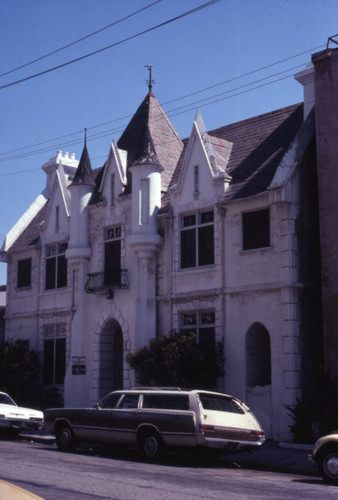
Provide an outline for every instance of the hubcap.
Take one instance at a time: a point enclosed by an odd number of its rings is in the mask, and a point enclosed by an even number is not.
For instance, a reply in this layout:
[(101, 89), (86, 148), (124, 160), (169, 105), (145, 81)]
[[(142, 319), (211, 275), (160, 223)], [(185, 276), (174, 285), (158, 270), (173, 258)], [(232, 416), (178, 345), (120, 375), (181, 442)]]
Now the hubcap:
[(148, 457), (154, 457), (156, 454), (158, 450), (158, 443), (156, 438), (152, 436), (146, 438), (144, 446), (145, 451)]
[(61, 433), (60, 439), (62, 444), (65, 445), (69, 444), (71, 440), (71, 434), (69, 430), (70, 429), (64, 428)]
[(338, 455), (333, 455), (335, 456), (331, 456), (327, 461), (327, 469), (330, 474), (330, 475), (338, 477)]

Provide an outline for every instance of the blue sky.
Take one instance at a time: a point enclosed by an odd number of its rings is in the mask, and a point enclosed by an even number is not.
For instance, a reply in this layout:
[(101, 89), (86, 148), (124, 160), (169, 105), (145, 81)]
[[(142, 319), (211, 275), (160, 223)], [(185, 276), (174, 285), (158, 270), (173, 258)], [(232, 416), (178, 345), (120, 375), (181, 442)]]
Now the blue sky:
[[(41, 76), (0, 89), (0, 241), (4, 240), (6, 234), (45, 186), (45, 175), (40, 167), (59, 150), (74, 152), (79, 159), (82, 150), (84, 127), (88, 129), (88, 148), (93, 167), (101, 166), (105, 161), (112, 137), (119, 138), (130, 117), (146, 95), (147, 64), (153, 64), (154, 93), (182, 138), (189, 136), (196, 111), (199, 107), (208, 130), (301, 101), (303, 88), (291, 76), (311, 61), (311, 53), (325, 48), (328, 37), (338, 33), (338, 0), (221, 0), (216, 4), (92, 56)], [(77, 40), (153, 3), (156, 0), (0, 0), (0, 75), (0, 87), (54, 67), (130, 37), (204, 4), (208, 0), (162, 0), (142, 12), (71, 47), (18, 70), (8, 72)], [(6, 264), (0, 264), (0, 284), (6, 283)]]

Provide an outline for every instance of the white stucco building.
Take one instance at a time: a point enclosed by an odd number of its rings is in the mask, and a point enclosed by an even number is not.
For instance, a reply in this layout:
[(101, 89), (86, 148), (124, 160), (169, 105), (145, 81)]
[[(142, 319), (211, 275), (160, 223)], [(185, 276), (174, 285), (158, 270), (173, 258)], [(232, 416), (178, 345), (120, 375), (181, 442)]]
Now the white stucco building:
[(46, 187), (6, 237), (2, 250), (2, 259), (8, 263), (6, 338), (27, 338), (31, 347), (40, 351), (44, 369), (44, 383), (60, 386), (64, 390), (65, 406), (91, 406), (110, 389), (134, 386), (134, 375), (125, 360), (127, 353), (146, 344), (153, 336), (184, 328), (195, 329), (198, 339), (212, 355), (216, 342), (223, 342), (225, 363), (224, 377), (214, 382), (218, 389), (243, 399), (254, 409), (267, 434), (276, 439), (286, 440), (290, 437), (288, 406), (311, 387), (320, 358), (320, 287), (318, 275), (318, 238), (315, 135), (313, 71), (310, 67), (296, 77), (305, 87), (305, 104), (297, 104), (211, 131), (207, 130), (198, 111), (189, 138), (181, 141), (150, 89), (119, 141), (110, 144), (106, 162), (101, 169), (92, 170), (86, 144), (79, 162), (71, 155), (59, 153), (42, 167), (47, 176)]

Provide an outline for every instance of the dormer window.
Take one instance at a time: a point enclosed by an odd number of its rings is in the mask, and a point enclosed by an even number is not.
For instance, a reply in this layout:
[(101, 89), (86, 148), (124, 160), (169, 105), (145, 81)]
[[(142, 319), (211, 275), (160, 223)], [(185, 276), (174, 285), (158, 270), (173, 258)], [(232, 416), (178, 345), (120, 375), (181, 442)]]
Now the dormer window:
[(56, 206), (55, 209), (55, 231), (57, 232), (59, 229), (59, 206)]
[(110, 206), (113, 207), (115, 206), (115, 174), (111, 174), (110, 183)]
[(115, 285), (121, 283), (121, 226), (116, 226), (105, 230), (105, 246), (104, 265), (105, 281), (105, 285)]
[(200, 212), (187, 215), (181, 217), (181, 253), (180, 258), (181, 264), (181, 268), (187, 268), (203, 266), (214, 264), (214, 213), (212, 209), (211, 211)]
[(194, 194), (198, 194), (199, 192), (199, 167), (200, 166), (196, 165), (194, 167)]
[(67, 262), (65, 254), (67, 249), (67, 243), (60, 243), (53, 245), (46, 247), (46, 271), (45, 286), (46, 290), (65, 287), (67, 286)]

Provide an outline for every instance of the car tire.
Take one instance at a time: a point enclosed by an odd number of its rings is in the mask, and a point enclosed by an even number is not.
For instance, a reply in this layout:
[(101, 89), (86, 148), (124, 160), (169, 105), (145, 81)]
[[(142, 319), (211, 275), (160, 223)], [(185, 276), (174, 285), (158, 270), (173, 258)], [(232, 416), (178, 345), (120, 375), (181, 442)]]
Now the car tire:
[(337, 450), (333, 450), (323, 453), (320, 459), (319, 464), (320, 470), (325, 480), (331, 482), (338, 483), (338, 448)]
[(162, 455), (163, 449), (163, 444), (161, 439), (159, 435), (154, 432), (152, 433), (148, 433), (142, 436), (141, 441), (141, 447), (143, 456), (148, 460), (156, 460)]
[(57, 445), (59, 450), (64, 451), (73, 451), (76, 447), (77, 443), (76, 439), (72, 430), (68, 425), (64, 424), (59, 426), (56, 431), (56, 439)]

